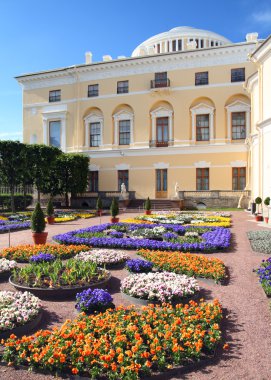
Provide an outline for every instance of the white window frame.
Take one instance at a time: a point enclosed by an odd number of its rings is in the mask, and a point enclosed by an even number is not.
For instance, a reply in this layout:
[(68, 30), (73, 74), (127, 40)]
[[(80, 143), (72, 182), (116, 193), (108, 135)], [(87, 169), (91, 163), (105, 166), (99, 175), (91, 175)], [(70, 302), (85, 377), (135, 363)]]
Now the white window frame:
[(50, 140), (49, 139), (49, 126), (51, 121), (60, 121), (60, 149), (64, 152), (66, 152), (66, 131), (67, 117), (67, 113), (66, 111), (62, 111), (60, 112), (46, 112), (42, 113), (43, 127), (43, 142), (45, 145), (49, 145)]
[(160, 117), (168, 117), (169, 121), (169, 141), (172, 141), (173, 139), (173, 111), (169, 109), (163, 107), (159, 107), (151, 112), (150, 112), (152, 124), (152, 133), (151, 140), (155, 141), (157, 140), (156, 131), (156, 119)]
[(122, 110), (113, 115), (114, 123), (114, 145), (119, 145), (119, 121), (124, 120), (129, 120), (130, 122), (130, 145), (134, 143), (134, 114), (128, 111)]
[(232, 113), (237, 112), (245, 112), (246, 116), (246, 138), (250, 137), (249, 136), (250, 130), (250, 118), (251, 106), (248, 104), (239, 100), (238, 100), (234, 102), (225, 107), (227, 112), (227, 142), (231, 142), (232, 140)]
[(103, 129), (104, 121), (103, 116), (100, 115), (96, 113), (90, 113), (89, 115), (84, 118), (85, 128), (85, 147), (90, 148), (90, 124), (93, 123), (99, 123), (100, 125), (100, 145), (96, 147), (91, 147), (94, 148), (98, 148), (102, 146), (103, 144)]
[(196, 141), (196, 115), (207, 114), (209, 115), (209, 142), (210, 142), (215, 139), (214, 138), (214, 114), (215, 108), (206, 104), (202, 103), (201, 103), (197, 105), (191, 108), (190, 107), (192, 122), (192, 135), (191, 140), (195, 145)]

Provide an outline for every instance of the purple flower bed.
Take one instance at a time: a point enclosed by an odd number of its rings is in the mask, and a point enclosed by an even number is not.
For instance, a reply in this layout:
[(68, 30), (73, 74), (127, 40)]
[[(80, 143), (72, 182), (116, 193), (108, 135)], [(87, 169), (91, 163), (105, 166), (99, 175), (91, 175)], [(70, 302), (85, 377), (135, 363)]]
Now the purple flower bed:
[(30, 262), (34, 263), (47, 262), (51, 262), (55, 260), (57, 258), (54, 255), (47, 253), (40, 252), (39, 254), (35, 255), (34, 255), (30, 258)]
[(140, 259), (131, 259), (126, 262), (126, 268), (129, 272), (136, 273), (146, 273), (151, 272), (154, 264), (151, 262)]
[(88, 289), (76, 294), (76, 300), (77, 302), (75, 306), (76, 309), (81, 312), (91, 313), (98, 312), (103, 312), (107, 310), (109, 308), (114, 308), (113, 299), (111, 295), (106, 291), (102, 289)]
[[(103, 237), (80, 237), (79, 234), (101, 232), (112, 227), (112, 224), (108, 223), (100, 225), (73, 231), (64, 234), (60, 234), (53, 237), (54, 240), (60, 243), (69, 245), (70, 244), (80, 245), (81, 244), (88, 245), (94, 247), (101, 247), (125, 249), (129, 249), (172, 250), (187, 252), (208, 252), (226, 249), (230, 246), (230, 242), (231, 234), (229, 228), (217, 227), (212, 227), (212, 231), (208, 226), (208, 231), (202, 234), (203, 241), (194, 243), (186, 243), (159, 241), (148, 239), (143, 239), (124, 237), (125, 238)], [(188, 226), (187, 227), (172, 225), (162, 225), (167, 231), (176, 233), (181, 236), (192, 227)], [(118, 223), (113, 226), (125, 227), (130, 231), (140, 228), (153, 228), (161, 225), (152, 225), (132, 224)], [(202, 227), (203, 232), (207, 227)]]
[(27, 229), (30, 228), (31, 222), (12, 222), (4, 221), (4, 225), (2, 222), (0, 225), (0, 233), (4, 233), (9, 231), (14, 231), (23, 229)]

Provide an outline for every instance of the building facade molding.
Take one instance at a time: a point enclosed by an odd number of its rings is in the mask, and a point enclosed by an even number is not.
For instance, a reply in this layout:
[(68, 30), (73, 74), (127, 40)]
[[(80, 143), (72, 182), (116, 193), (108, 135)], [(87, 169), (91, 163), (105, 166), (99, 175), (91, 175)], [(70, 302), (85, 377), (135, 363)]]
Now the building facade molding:
[(104, 123), (104, 119), (102, 115), (98, 113), (94, 112), (92, 112), (84, 118), (85, 130), (85, 145), (86, 147), (90, 147), (90, 124), (93, 123), (99, 123), (100, 125), (100, 146), (104, 145), (103, 144), (103, 135)]
[(203, 161), (197, 161), (199, 162), (195, 162), (194, 165), (196, 168), (210, 168), (211, 166), (211, 162)]
[(114, 125), (114, 145), (119, 145), (119, 121), (128, 120), (130, 121), (130, 144), (133, 144), (134, 142), (134, 113), (130, 112), (126, 110), (120, 110), (120, 111), (114, 114), (113, 113)]
[(159, 107), (150, 112), (151, 117), (152, 129), (152, 140), (156, 140), (157, 139), (156, 132), (156, 119), (160, 117), (168, 117), (169, 121), (168, 125), (169, 133), (169, 141), (172, 141), (173, 137), (173, 110), (169, 108), (163, 107)]
[(234, 161), (231, 161), (230, 163), (231, 167), (245, 167), (247, 166), (247, 162), (242, 160), (238, 160)]
[(116, 164), (115, 167), (116, 170), (128, 170), (132, 167), (128, 164), (124, 163), (119, 163), (121, 164)]
[(154, 163), (153, 166), (155, 169), (168, 169), (170, 165), (168, 164), (170, 163), (160, 162), (156, 162), (158, 163)]
[(196, 115), (204, 114), (208, 114), (209, 116), (209, 122), (210, 140), (214, 140), (214, 114), (215, 108), (209, 105), (204, 103), (201, 103), (197, 105), (191, 108), (190, 108), (192, 120), (192, 139), (191, 137), (192, 143), (196, 143)]
[(60, 112), (49, 110), (51, 111), (46, 111), (42, 112), (43, 137), (43, 144), (48, 145), (49, 145), (49, 128), (50, 122), (55, 121), (60, 121), (60, 147), (63, 152), (66, 152), (67, 147), (66, 146), (66, 138), (67, 130), (66, 132), (67, 122), (67, 111), (58, 111)]
[(227, 140), (231, 142), (231, 130), (232, 124), (231, 126), (232, 113), (237, 112), (245, 112), (246, 116), (246, 137), (248, 137), (250, 133), (250, 116), (251, 106), (248, 104), (240, 100), (237, 100), (232, 103), (228, 105), (225, 107), (227, 112)]

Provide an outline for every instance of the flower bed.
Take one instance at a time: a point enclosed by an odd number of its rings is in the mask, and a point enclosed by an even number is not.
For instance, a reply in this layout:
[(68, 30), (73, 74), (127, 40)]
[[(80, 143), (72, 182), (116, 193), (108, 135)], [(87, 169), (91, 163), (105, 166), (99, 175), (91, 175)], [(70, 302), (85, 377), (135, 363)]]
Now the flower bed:
[(146, 273), (151, 272), (154, 264), (148, 261), (137, 259), (133, 259), (127, 261), (125, 266), (128, 271), (132, 273)]
[(125, 261), (129, 259), (129, 257), (125, 252), (121, 251), (114, 250), (108, 249), (93, 249), (93, 250), (85, 252), (81, 252), (75, 256), (75, 259), (80, 260), (84, 262), (93, 262), (97, 263), (97, 265), (109, 267), (113, 267), (119, 264), (123, 264)]
[(109, 310), (102, 314), (94, 315), (90, 318), (81, 314), (76, 321), (66, 321), (63, 326), (50, 331), (42, 330), (31, 336), (20, 339), (13, 336), (5, 342), (4, 361), (16, 365), (24, 364), (30, 367), (49, 371), (53, 373), (58, 372), (84, 376), (95, 379), (102, 377), (114, 380), (137, 380), (158, 371), (163, 372), (174, 366), (180, 365), (191, 359), (199, 360), (203, 353), (213, 353), (221, 337), (220, 324), (222, 317), (222, 311), (219, 303), (216, 299), (213, 303), (200, 302), (199, 304), (193, 301), (186, 305), (180, 305), (174, 308), (169, 305), (144, 307), (141, 312), (131, 308), (118, 307), (115, 311)]
[(54, 222), (57, 223), (62, 223), (76, 220), (78, 218), (75, 216), (61, 216), (57, 217), (58, 216), (54, 217)]
[(108, 308), (114, 309), (115, 307), (113, 303), (113, 299), (111, 295), (106, 291), (102, 289), (87, 289), (82, 292), (76, 295), (76, 302), (75, 308), (80, 312), (84, 312), (90, 314), (97, 312), (105, 312)]
[(27, 221), (28, 222), (16, 222), (2, 221), (0, 225), (0, 233), (5, 233), (11, 231), (11, 232), (25, 229), (29, 229), (31, 223)]
[(40, 313), (41, 307), (40, 300), (29, 292), (20, 293), (22, 292), (0, 291), (0, 336), (4, 332), (12, 330), (17, 327), (25, 324), (34, 319)]
[(208, 278), (215, 280), (216, 282), (224, 280), (226, 277), (226, 269), (224, 263), (220, 259), (214, 258), (209, 259), (201, 255), (189, 254), (185, 254), (178, 252), (158, 251), (143, 250), (139, 250), (137, 254), (150, 261), (159, 269), (180, 274), (185, 274), (189, 276)]
[(247, 234), (251, 247), (254, 251), (267, 254), (271, 254), (271, 231), (249, 231)]
[(132, 274), (122, 280), (121, 285), (121, 291), (129, 296), (145, 300), (156, 302), (175, 302), (185, 298), (193, 296), (197, 292), (199, 291), (199, 287), (198, 283), (194, 278), (169, 272), (160, 272), (155, 273), (150, 273)]
[(58, 258), (62, 259), (66, 259), (70, 258), (74, 256), (78, 253), (82, 251), (88, 251), (90, 246), (80, 245), (70, 245), (46, 244), (44, 245), (23, 245), (15, 246), (3, 249), (0, 253), (0, 257), (6, 258), (8, 259), (12, 259), (18, 262), (22, 262), (23, 263), (28, 262), (31, 257), (40, 253), (48, 253), (53, 255)]
[(17, 267), (17, 263), (16, 262), (12, 260), (8, 260), (4, 258), (0, 258), (0, 280), (8, 278), (11, 270)]
[(267, 296), (271, 297), (271, 258), (266, 259), (268, 260), (263, 260), (260, 267), (256, 270), (257, 275), (258, 273), (260, 283), (264, 290)]
[[(185, 252), (194, 251), (210, 252), (225, 249), (230, 246), (230, 229), (219, 227), (206, 227), (170, 225), (163, 225), (163, 226), (148, 224), (135, 224), (119, 223), (113, 224), (108, 223), (99, 225), (54, 236), (53, 239), (58, 242), (64, 244), (83, 244), (95, 247), (101, 247), (127, 249), (141, 249), (181, 251)], [(159, 241), (155, 235), (154, 239), (144, 237), (145, 231), (156, 229), (162, 226)], [(109, 235), (111, 230), (115, 230), (123, 233), (123, 237), (113, 238)], [(199, 237), (184, 236), (186, 232), (195, 231), (199, 233)], [(174, 238), (168, 239), (164, 237), (164, 231), (174, 233)], [(133, 236), (139, 229), (144, 232), (137, 236)]]

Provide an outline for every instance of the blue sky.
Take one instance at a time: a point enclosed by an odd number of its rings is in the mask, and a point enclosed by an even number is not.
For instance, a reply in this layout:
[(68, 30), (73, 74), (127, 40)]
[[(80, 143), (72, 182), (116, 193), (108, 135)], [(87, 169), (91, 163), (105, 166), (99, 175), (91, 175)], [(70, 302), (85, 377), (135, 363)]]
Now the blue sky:
[(225, 36), (234, 42), (244, 41), (246, 33), (257, 31), (260, 37), (264, 38), (271, 34), (271, 0), (196, 0), (192, 1), (170, 0), (81, 0), (74, 1), (66, 0), (48, 0), (44, 1), (22, 0), (0, 0), (0, 139), (21, 139), (22, 131), (22, 106), (21, 89), (13, 77), (20, 74), (73, 65), (84, 62), (84, 55), (86, 51), (92, 51), (94, 61), (100, 61), (103, 55), (108, 54), (115, 58), (119, 55), (129, 56), (135, 47), (144, 40), (154, 35), (168, 30), (177, 26), (190, 26), (214, 31)]

